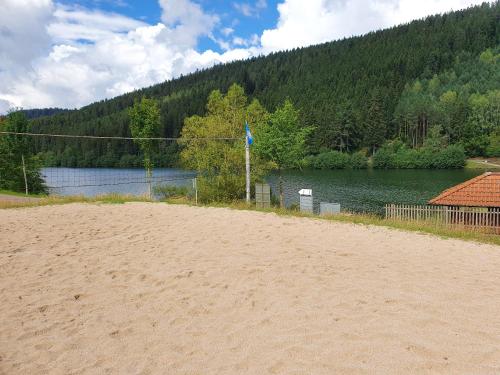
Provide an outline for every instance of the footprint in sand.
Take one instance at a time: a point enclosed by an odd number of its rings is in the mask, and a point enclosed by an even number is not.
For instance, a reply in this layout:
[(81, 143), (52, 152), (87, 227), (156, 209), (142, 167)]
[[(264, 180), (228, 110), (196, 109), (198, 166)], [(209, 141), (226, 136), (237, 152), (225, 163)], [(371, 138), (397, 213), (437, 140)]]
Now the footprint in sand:
[(278, 362), (269, 367), (268, 366), (268, 371), (272, 374), (276, 374), (282, 370), (284, 368), (285, 364), (283, 361), (278, 361)]

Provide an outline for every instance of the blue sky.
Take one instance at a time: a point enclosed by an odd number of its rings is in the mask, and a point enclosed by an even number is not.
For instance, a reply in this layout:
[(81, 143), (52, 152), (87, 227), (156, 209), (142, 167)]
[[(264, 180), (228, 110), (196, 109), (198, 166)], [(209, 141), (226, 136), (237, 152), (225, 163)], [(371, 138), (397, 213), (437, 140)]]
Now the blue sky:
[(37, 108), (52, 107), (75, 108), (178, 77), (214, 65), (289, 49), (317, 44), (381, 29), (430, 15), (464, 8), (482, 3), (483, 0), (237, 0), (73, 0), (0, 0), (0, 115), (13, 108)]
[(138, 0), (81, 0), (72, 1), (68, 0), (64, 0), (59, 2), (69, 6), (78, 5), (90, 9), (99, 9), (108, 12), (113, 12), (123, 14), (130, 17), (144, 20), (152, 24), (160, 22), (161, 16), (161, 9), (157, 1), (151, 0), (146, 0), (142, 1)]
[[(202, 7), (206, 13), (217, 15), (220, 19), (220, 27), (214, 31), (215, 36), (219, 38), (225, 38), (224, 30), (229, 28), (234, 29), (233, 35), (246, 40), (250, 39), (254, 35), (260, 35), (265, 29), (269, 29), (275, 26), (279, 15), (277, 10), (278, 0), (257, 1), (253, 0), (239, 2), (223, 0), (200, 0), (198, 2)], [(75, 1), (63, 0), (59, 2), (69, 6), (80, 6), (89, 9), (97, 9), (107, 12), (118, 13), (153, 24), (161, 22), (162, 9), (157, 0), (77, 0)], [(200, 51), (211, 49), (218, 52), (222, 52), (222, 48), (210, 38), (206, 37), (201, 37), (198, 42), (197, 49)]]

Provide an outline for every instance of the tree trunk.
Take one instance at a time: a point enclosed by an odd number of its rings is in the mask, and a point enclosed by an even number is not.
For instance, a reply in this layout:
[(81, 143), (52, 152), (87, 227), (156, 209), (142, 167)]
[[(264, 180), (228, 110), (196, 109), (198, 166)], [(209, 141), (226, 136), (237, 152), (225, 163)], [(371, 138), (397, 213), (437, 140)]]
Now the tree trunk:
[(284, 208), (284, 199), (283, 184), (282, 171), (283, 170), (279, 169), (279, 186), (280, 204), (280, 208)]

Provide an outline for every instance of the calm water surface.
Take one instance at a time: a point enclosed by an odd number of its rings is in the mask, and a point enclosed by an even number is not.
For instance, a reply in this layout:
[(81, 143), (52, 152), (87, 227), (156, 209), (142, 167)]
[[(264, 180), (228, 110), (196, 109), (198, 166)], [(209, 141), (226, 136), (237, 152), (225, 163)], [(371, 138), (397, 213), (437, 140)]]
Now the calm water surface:
[[(298, 191), (303, 188), (312, 189), (316, 210), (321, 201), (340, 203), (343, 211), (381, 213), (385, 204), (393, 203), (406, 204), (424, 204), (445, 189), (478, 175), (481, 172), (470, 170), (350, 170), (318, 171), (290, 171), (285, 173), (284, 178), (285, 202), (288, 206), (299, 201)], [(52, 187), (51, 192), (63, 195), (79, 195), (92, 196), (109, 193), (114, 193), (140, 195), (148, 192), (144, 169), (79, 168), (46, 168), (42, 171), (46, 177), (47, 184)], [(154, 183), (191, 186), (194, 173), (189, 171), (165, 168), (154, 170)], [(267, 177), (274, 193), (278, 194), (277, 175)]]
[[(450, 187), (474, 177), (482, 172), (467, 170), (349, 170), (315, 171), (289, 171), (284, 176), (285, 202), (288, 206), (293, 203), (298, 203), (299, 199), (298, 191), (304, 188), (313, 190), (314, 205), (317, 211), (320, 201), (341, 203), (341, 209), (356, 212), (382, 213), (384, 205), (392, 203), (399, 204), (424, 204), (444, 190)], [(273, 192), (278, 193), (278, 179), (276, 175), (272, 175), (269, 179)]]
[[(149, 187), (144, 169), (93, 168), (45, 168), (41, 171), (51, 194), (64, 195), (83, 195), (89, 197), (106, 194), (115, 193), (133, 195), (143, 195), (148, 193)], [(158, 168), (153, 171), (152, 185), (165, 184), (179, 186), (192, 186), (192, 179), (196, 173), (180, 169), (168, 168)]]

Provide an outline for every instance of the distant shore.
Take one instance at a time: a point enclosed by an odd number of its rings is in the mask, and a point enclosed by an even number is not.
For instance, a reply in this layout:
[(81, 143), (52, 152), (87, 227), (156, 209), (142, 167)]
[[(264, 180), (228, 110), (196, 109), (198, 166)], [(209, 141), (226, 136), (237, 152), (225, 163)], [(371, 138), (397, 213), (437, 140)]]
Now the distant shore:
[(498, 171), (496, 170), (500, 170), (500, 158), (471, 158), (473, 159), (468, 159), (465, 168), (470, 169), (493, 170)]

